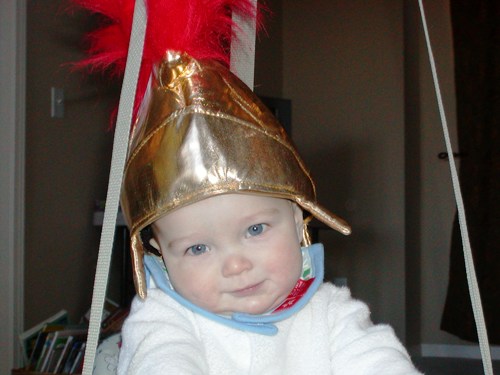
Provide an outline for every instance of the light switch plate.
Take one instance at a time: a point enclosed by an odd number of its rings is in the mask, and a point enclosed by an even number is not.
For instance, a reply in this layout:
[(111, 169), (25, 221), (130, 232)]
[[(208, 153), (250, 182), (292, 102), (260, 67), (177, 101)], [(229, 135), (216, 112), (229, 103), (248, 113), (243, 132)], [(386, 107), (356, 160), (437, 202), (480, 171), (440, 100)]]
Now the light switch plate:
[(64, 91), (62, 88), (58, 88), (52, 87), (51, 90), (51, 117), (54, 118), (63, 118), (64, 116)]

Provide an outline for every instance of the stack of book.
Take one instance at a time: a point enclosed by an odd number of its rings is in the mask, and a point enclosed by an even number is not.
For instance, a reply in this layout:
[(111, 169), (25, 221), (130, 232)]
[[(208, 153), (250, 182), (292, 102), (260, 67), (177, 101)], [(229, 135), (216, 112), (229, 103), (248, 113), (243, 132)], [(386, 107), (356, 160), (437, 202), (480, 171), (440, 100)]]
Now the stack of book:
[(74, 326), (69, 324), (67, 311), (63, 310), (20, 335), (25, 364), (25, 370), (30, 371), (50, 373), (75, 374), (82, 370), (80, 368), (83, 361), (83, 357), (87, 333), (87, 325), (78, 325)]
[[(20, 341), (22, 346), (25, 365), (23, 369), (13, 370), (12, 374), (44, 373), (49, 374), (80, 374), (82, 370), (88, 329), (87, 315), (82, 319), (83, 323), (76, 325), (69, 324), (68, 314), (66, 310), (61, 311), (20, 335)], [(123, 308), (107, 303), (103, 316), (100, 339), (104, 339), (110, 335), (120, 331), (124, 320), (128, 314), (128, 309)]]

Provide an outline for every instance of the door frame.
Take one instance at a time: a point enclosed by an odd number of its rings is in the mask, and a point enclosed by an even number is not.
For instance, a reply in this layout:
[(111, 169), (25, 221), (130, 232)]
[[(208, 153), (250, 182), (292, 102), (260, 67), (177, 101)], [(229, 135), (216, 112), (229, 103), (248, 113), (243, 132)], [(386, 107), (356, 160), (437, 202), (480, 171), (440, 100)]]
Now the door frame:
[(18, 339), (19, 334), (24, 328), (24, 196), (25, 144), (25, 98), (26, 58), (26, 0), (1, 0), (0, 5), (0, 82), (0, 151), (0, 263), (0, 344), (0, 373), (9, 374), (12, 368), (20, 366), (22, 362), (22, 355)]

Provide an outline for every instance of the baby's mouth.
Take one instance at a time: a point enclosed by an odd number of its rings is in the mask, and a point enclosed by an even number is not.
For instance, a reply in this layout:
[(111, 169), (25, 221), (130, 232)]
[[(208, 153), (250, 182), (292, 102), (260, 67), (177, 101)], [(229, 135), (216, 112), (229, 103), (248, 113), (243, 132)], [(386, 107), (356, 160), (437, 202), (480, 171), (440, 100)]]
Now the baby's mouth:
[(249, 285), (249, 286), (239, 289), (235, 290), (229, 293), (238, 297), (243, 297), (251, 295), (258, 293), (263, 286), (264, 282), (260, 282), (258, 283)]

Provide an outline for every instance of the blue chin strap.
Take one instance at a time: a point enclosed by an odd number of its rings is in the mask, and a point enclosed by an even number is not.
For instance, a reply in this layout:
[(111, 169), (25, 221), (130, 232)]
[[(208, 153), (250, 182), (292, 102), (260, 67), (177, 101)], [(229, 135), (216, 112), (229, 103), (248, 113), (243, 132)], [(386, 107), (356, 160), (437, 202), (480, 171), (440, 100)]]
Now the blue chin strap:
[(156, 286), (172, 298), (185, 307), (194, 312), (207, 318), (235, 329), (271, 336), (277, 334), (278, 329), (273, 323), (287, 319), (301, 309), (312, 297), (323, 281), (324, 273), (324, 254), (322, 244), (314, 244), (308, 247), (302, 248), (303, 253), (308, 253), (310, 257), (315, 278), (304, 295), (291, 307), (281, 311), (274, 313), (261, 314), (257, 315), (242, 313), (234, 313), (230, 316), (224, 316), (212, 313), (192, 303), (177, 293), (173, 288), (170, 282), (161, 258), (151, 255), (145, 255), (144, 260), (146, 272), (146, 277), (148, 289), (151, 285), (151, 278)]

